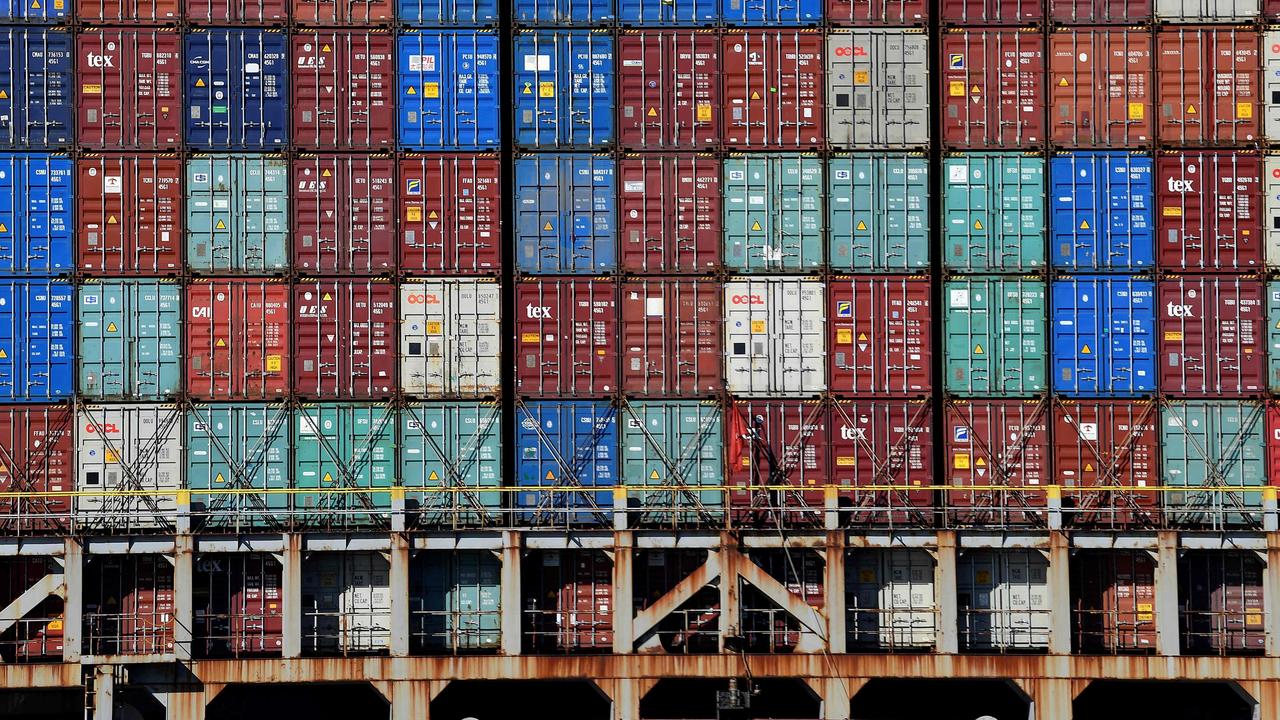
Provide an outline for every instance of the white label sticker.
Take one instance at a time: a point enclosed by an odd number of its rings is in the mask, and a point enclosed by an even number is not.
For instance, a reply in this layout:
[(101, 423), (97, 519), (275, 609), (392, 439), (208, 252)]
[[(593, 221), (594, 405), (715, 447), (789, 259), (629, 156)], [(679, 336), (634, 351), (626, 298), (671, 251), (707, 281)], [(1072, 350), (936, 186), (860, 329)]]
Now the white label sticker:
[(968, 166), (964, 164), (957, 164), (949, 166), (948, 173), (949, 182), (956, 183), (965, 183), (968, 179)]
[(548, 72), (551, 68), (551, 59), (549, 55), (526, 55), (524, 58), (524, 72)]
[(950, 298), (949, 303), (951, 307), (960, 308), (967, 308), (969, 305), (969, 291), (966, 289), (952, 289), (950, 292)]
[(260, 67), (258, 63), (249, 62), (244, 65), (244, 72), (247, 74), (258, 74), (260, 71)]
[(626, 181), (624, 184), (624, 192), (633, 193), (644, 192), (645, 184), (643, 181)]
[(122, 176), (104, 176), (104, 192), (108, 194), (122, 194)]
[(650, 298), (646, 298), (646, 316), (663, 316), (663, 298), (659, 297), (652, 297)]
[(1088, 441), (1096, 441), (1098, 437), (1098, 427), (1096, 423), (1081, 423), (1079, 424), (1081, 438)]

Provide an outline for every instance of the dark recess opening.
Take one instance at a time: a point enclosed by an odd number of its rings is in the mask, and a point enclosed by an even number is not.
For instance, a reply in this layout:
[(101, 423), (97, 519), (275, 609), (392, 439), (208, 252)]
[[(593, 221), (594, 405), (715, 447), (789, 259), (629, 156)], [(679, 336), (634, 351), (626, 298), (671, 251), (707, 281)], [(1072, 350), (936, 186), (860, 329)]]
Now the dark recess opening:
[(0, 691), (0, 717), (9, 720), (84, 720), (84, 691), (78, 687), (64, 689), (48, 689), (8, 690)]
[[(659, 681), (640, 702), (640, 716), (645, 720), (713, 720), (717, 718), (716, 692), (728, 689), (728, 679), (666, 679)], [(797, 679), (764, 679), (754, 681), (754, 691), (748, 712), (731, 716), (735, 718), (745, 717), (754, 720), (805, 720), (820, 717), (820, 700), (804, 681)], [(739, 691), (747, 687), (746, 681), (739, 679)]]
[(479, 720), (611, 720), (611, 706), (609, 699), (590, 682), (582, 680), (550, 681), (528, 680), (491, 681), (468, 680), (450, 682), (431, 703), (430, 720), (462, 720), (469, 717)]
[(1030, 701), (1012, 682), (1004, 680), (946, 680), (872, 679), (854, 696), (851, 705), (852, 720), (976, 720), (990, 718), (997, 720), (1025, 720), (1029, 717)]
[(1131, 720), (1138, 717), (1159, 718), (1163, 720), (1251, 720), (1253, 716), (1253, 703), (1238, 686), (1228, 682), (1180, 681), (1143, 681), (1099, 680), (1091, 683), (1073, 702), (1073, 717), (1077, 720)]
[(363, 720), (386, 719), (390, 716), (389, 703), (371, 686), (364, 683), (315, 683), (311, 684), (273, 684), (233, 685), (220, 692), (209, 705), (206, 712), (206, 720), (258, 720), (271, 717), (304, 718), (308, 720)]

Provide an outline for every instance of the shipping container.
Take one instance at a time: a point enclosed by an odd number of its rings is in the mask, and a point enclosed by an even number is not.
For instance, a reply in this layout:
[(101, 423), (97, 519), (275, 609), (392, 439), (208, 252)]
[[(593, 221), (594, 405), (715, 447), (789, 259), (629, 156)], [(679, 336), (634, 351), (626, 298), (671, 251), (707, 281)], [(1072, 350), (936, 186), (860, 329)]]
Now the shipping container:
[[(1173, 526), (1197, 528), (1259, 527), (1262, 519), (1262, 487), (1267, 486), (1264, 405), (1260, 401), (1237, 400), (1207, 400), (1203, 401), (1171, 401), (1162, 407), (1161, 465), (1163, 486), (1188, 490), (1164, 493), (1165, 516)], [(1257, 492), (1214, 490), (1219, 486), (1259, 488)]]
[(1154, 653), (1156, 648), (1155, 601), (1155, 561), (1146, 550), (1085, 551), (1072, 558), (1070, 564), (1073, 646), (1074, 652), (1091, 654)]
[(1149, 146), (1154, 142), (1152, 37), (1147, 29), (1123, 29), (1107, 31), (1090, 29), (1062, 29), (1051, 33), (1049, 41), (1049, 104), (1051, 140), (1058, 147), (1087, 148), (1132, 148)]
[(499, 0), (396, 0), (397, 18), (403, 24), (411, 26), (490, 26), (497, 25), (499, 21)]
[(742, 27), (761, 26), (766, 27), (822, 25), (825, 0), (765, 0), (761, 2), (754, 2), (747, 0), (721, 0), (721, 17), (726, 27)]
[(80, 404), (76, 416), (76, 517), (80, 532), (107, 533), (126, 533), (149, 530), (172, 530), (177, 511), (176, 496), (181, 486), (185, 448), (183, 442), (183, 412), (180, 406), (165, 404), (103, 405)]
[(51, 0), (47, 2), (41, 2), (37, 0), (9, 0), (0, 5), (0, 21), (7, 25), (31, 23), (62, 23), (70, 16), (70, 7), (65, 0)]
[[(1267, 281), (1266, 288), (1267, 297), (1266, 322), (1268, 345), (1268, 388), (1274, 393), (1280, 393), (1280, 280)], [(1276, 475), (1276, 480), (1280, 484), (1280, 475)]]
[(523, 26), (535, 26), (542, 25), (562, 27), (580, 25), (611, 25), (615, 17), (614, 0), (517, 0), (513, 5), (513, 20), (515, 24)]
[(72, 145), (75, 126), (75, 90), (73, 37), (70, 32), (44, 28), (22, 28), (9, 26), (0, 28), (0, 102), (0, 146), (15, 149), (44, 150), (68, 148)]
[[(941, 50), (945, 63), (941, 78), (942, 110), (941, 115), (942, 141), (947, 147), (959, 149), (994, 149), (1025, 150), (1039, 148), (1045, 144), (1046, 65), (1044, 36), (1037, 31), (1008, 29), (969, 30), (956, 28), (942, 35)], [(993, 3), (1020, 5), (1024, 2), (1038, 9), (1043, 5), (1037, 0), (986, 0)], [(944, 6), (953, 2), (965, 5), (976, 0), (946, 0)]]
[(396, 267), (396, 161), (389, 155), (302, 155), (295, 155), (292, 164), (292, 267), (301, 272), (352, 275), (375, 275), (393, 272)]
[(177, 155), (140, 153), (123, 155), (81, 154), (76, 161), (75, 195), (78, 268), (84, 273), (92, 275), (150, 274), (157, 275), (175, 275), (181, 272), (184, 239), (183, 194), (183, 164)]
[(421, 552), (412, 559), (410, 569), (410, 643), (414, 652), (427, 654), (488, 652), (498, 651), (501, 643), (501, 563), (490, 551)]
[(831, 483), (829, 460), (831, 450), (828, 432), (829, 409), (822, 401), (734, 399), (725, 409), (726, 458), (728, 465), (729, 505), (735, 525), (773, 528), (784, 525), (821, 526), (824, 516), (824, 493), (821, 487)]
[(835, 399), (831, 403), (830, 426), (831, 482), (840, 486), (838, 502), (846, 525), (909, 525), (913, 527), (928, 527), (933, 525), (933, 403), (926, 400), (860, 400)]
[(1157, 183), (1157, 202), (1160, 207), (1157, 229), (1159, 238), (1158, 262), (1162, 270), (1204, 272), (1257, 270), (1264, 264), (1262, 216), (1262, 160), (1257, 155), (1237, 152), (1179, 152), (1162, 154), (1156, 161)]
[(800, 272), (816, 270), (824, 264), (823, 200), (825, 195), (824, 164), (818, 156), (791, 154), (734, 154), (723, 160), (723, 248), (725, 265), (731, 268), (751, 272), (771, 271)]
[(74, 313), (75, 291), (70, 283), (44, 280), (0, 280), (0, 403), (15, 402), (46, 402), (71, 398), (75, 392), (75, 356), (74, 341), (76, 318)]
[(1157, 20), (1163, 22), (1218, 23), (1238, 22), (1243, 23), (1256, 21), (1261, 11), (1261, 0), (1155, 0), (1155, 15)]
[(621, 390), (630, 396), (647, 397), (708, 397), (722, 389), (723, 323), (722, 289), (720, 283), (707, 279), (644, 278), (624, 282), (620, 287), (619, 334), (622, 357)]
[(827, 297), (829, 371), (829, 390), (835, 394), (884, 395), (903, 397), (920, 397), (929, 394), (932, 388), (932, 288), (928, 278), (921, 276), (880, 276), (876, 277), (834, 277), (829, 283)]
[(950, 279), (945, 285), (945, 388), (948, 393), (963, 396), (1023, 397), (1039, 394), (1048, 388), (1047, 368), (1048, 362), (1046, 303), (1046, 284), (1042, 279), (1017, 277), (974, 276)]
[(743, 277), (728, 280), (724, 286), (725, 328), (725, 367), (726, 387), (729, 392), (746, 396), (791, 395), (799, 396), (819, 394), (827, 389), (826, 374), (827, 361), (825, 301), (826, 289), (823, 283), (812, 279)]
[(1214, 397), (1262, 394), (1267, 386), (1266, 370), (1264, 282), (1250, 276), (1228, 276), (1194, 277), (1188, 276), (1162, 280), (1159, 284), (1159, 303), (1163, 310), (1160, 319), (1160, 388), (1167, 395), (1186, 397)]
[(523, 623), (524, 646), (532, 653), (563, 653), (610, 652), (613, 641), (612, 625), (615, 608), (613, 602), (612, 563), (607, 555), (599, 550), (580, 549), (576, 550), (548, 550), (532, 553), (525, 562), (521, 580), (524, 612)]
[[(709, 585), (696, 590), (680, 608), (665, 616), (652, 631), (637, 639), (636, 651), (640, 653), (705, 654), (719, 652), (719, 592), (717, 587)], [(708, 561), (708, 551), (695, 549), (670, 550), (666, 549), (646, 550), (638, 548), (634, 549), (633, 596), (635, 611), (638, 613), (655, 605), (682, 581)]]
[(866, 154), (835, 154), (828, 157), (827, 225), (829, 246), (827, 262), (833, 270), (857, 272), (903, 272), (922, 271), (930, 266), (930, 219), (929, 160), (918, 154), (870, 153)]
[(1080, 275), (1069, 277), (1062, 276), (1052, 284), (1052, 321), (1053, 391), (1064, 396), (1132, 396), (1153, 394), (1157, 386), (1156, 282), (1133, 276)]
[(618, 390), (618, 318), (616, 288), (612, 281), (599, 279), (576, 279), (572, 280), (526, 280), (515, 283), (516, 393), (521, 396), (555, 396), (588, 397), (612, 394)]
[(192, 148), (226, 150), (267, 150), (286, 147), (289, 136), (289, 69), (287, 39), (282, 32), (263, 29), (192, 29), (184, 35), (186, 122), (185, 132), (187, 145)]
[(289, 0), (183, 0), (185, 20), (191, 25), (235, 25), (246, 24), (280, 26), (286, 24), (289, 13)]
[(825, 145), (823, 60), (825, 40), (821, 32), (804, 30), (755, 30), (748, 32), (730, 32), (722, 36), (722, 72), (723, 102), (727, 112), (722, 121), (724, 146), (733, 149), (783, 149), (787, 150), (820, 149)]
[(1049, 161), (1050, 241), (1052, 265), (1059, 270), (1092, 271), (1136, 271), (1154, 268), (1155, 236), (1153, 161), (1150, 156), (1121, 152), (1076, 152), (1055, 154)]
[(73, 474), (75, 470), (73, 413), (68, 405), (27, 405), (29, 406), (0, 408), (0, 492), (16, 494), (0, 499), (0, 530), (9, 536), (14, 536), (68, 531), (71, 526), (72, 499), (68, 497), (42, 494), (74, 491)]
[(671, 400), (641, 400), (622, 403), (620, 462), (623, 484), (627, 486), (626, 499), (628, 526), (660, 527), (701, 526), (721, 527), (724, 519), (724, 492), (718, 488), (725, 486), (723, 419), (720, 404), (715, 401)]
[(617, 163), (618, 183), (619, 260), (621, 271), (629, 273), (709, 273), (721, 266), (720, 248), (722, 224), (721, 167), (719, 159), (709, 154), (632, 154), (623, 156)]
[(181, 91), (182, 87), (181, 38), (176, 29), (159, 29), (120, 31), (86, 28), (77, 34), (78, 144), (82, 147), (111, 150), (138, 149), (177, 149), (182, 141)]
[(515, 522), (519, 524), (565, 526), (612, 526), (613, 487), (618, 485), (618, 447), (617, 408), (608, 401), (569, 401), (550, 400), (524, 402), (517, 404), (516, 453), (516, 485), (523, 489), (515, 493)]
[[(1280, 139), (1280, 98), (1277, 94), (1280, 90), (1280, 34), (1280, 29), (1273, 29), (1262, 32), (1263, 46), (1262, 68), (1263, 98), (1262, 111), (1264, 115), (1263, 135), (1266, 142), (1273, 144)], [(1265, 20), (1273, 23), (1280, 19), (1280, 0), (1265, 0), (1268, 7), (1268, 16)]]
[(338, 0), (290, 0), (291, 18), (296, 25), (326, 26), (359, 26), (364, 27), (390, 25), (394, 24), (396, 19), (396, 0), (364, 0), (360, 2), (346, 2)]
[(1062, 505), (1066, 523), (1071, 527), (1090, 529), (1101, 528), (1146, 528), (1160, 525), (1160, 494), (1153, 489), (1160, 485), (1158, 461), (1160, 456), (1159, 409), (1153, 400), (1127, 401), (1058, 400), (1053, 406), (1053, 484), (1064, 487)]
[(930, 59), (928, 36), (922, 31), (913, 29), (832, 30), (827, 36), (825, 68), (828, 142), (834, 148), (927, 148), (930, 140), (929, 84), (928, 79)]
[(885, 25), (894, 26), (923, 25), (929, 20), (929, 3), (925, 0), (827, 0), (825, 10), (827, 18), (832, 26), (864, 26)]
[[(409, 507), (416, 510), (417, 525), (428, 528), (492, 526), (503, 522), (503, 494), (497, 490), (502, 482), (502, 407), (494, 403), (452, 401), (448, 403), (409, 403), (399, 411), (399, 455), (398, 478), (409, 490)], [(426, 491), (411, 492), (419, 487)]]
[(182, 334), (182, 288), (177, 283), (161, 280), (94, 280), (78, 287), (77, 346), (78, 389), (81, 396), (98, 400), (163, 400), (181, 394), (183, 361)]
[(976, 488), (948, 490), (945, 502), (948, 516), (954, 524), (976, 527), (1045, 526), (1045, 486), (1051, 483), (1051, 451), (1048, 434), (1050, 415), (1047, 401), (975, 400), (948, 402), (945, 420), (946, 484), (955, 488)]
[[(176, 25), (182, 20), (183, 8), (179, 0), (74, 0), (76, 18), (90, 25)], [(57, 0), (49, 0), (49, 5), (56, 3), (58, 9), (65, 8), (64, 2)], [(29, 0), (33, 6), (40, 6), (39, 0)], [(90, 31), (95, 28), (85, 28)]]
[(289, 198), (288, 159), (281, 154), (192, 154), (186, 161), (186, 264), (196, 273), (218, 273), (277, 274), (288, 270)]
[[(1264, 247), (1263, 252), (1265, 264), (1268, 269), (1280, 267), (1280, 155), (1268, 154), (1264, 160), (1262, 184), (1263, 240)], [(1280, 36), (1277, 36), (1277, 52), (1280, 57)], [(1280, 63), (1273, 72), (1280, 76)], [(1279, 85), (1276, 92), (1280, 92)]]
[(702, 26), (707, 27), (717, 25), (720, 19), (719, 0), (617, 0), (618, 24), (622, 26)]
[[(815, 640), (820, 642), (823, 632), (804, 625), (770, 596), (748, 582), (740, 586), (740, 607), (738, 620), (746, 652), (759, 653), (779, 653), (807, 652)], [(755, 550), (749, 554), (750, 561), (759, 566), (794, 598), (810, 608), (814, 614), (821, 613), (825, 602), (825, 559), (813, 550), (793, 548)], [(807, 618), (812, 622), (813, 614)]]
[(513, 141), (517, 146), (535, 148), (602, 148), (614, 142), (614, 51), (612, 39), (605, 31), (517, 31), (511, 43), (511, 51), (514, 55), (514, 116)]
[(280, 562), (270, 555), (253, 553), (201, 554), (194, 559), (193, 568), (194, 573), (192, 593), (194, 656), (202, 658), (231, 658), (280, 655), (283, 645), (284, 605), (282, 589), (283, 571)]
[(397, 413), (390, 405), (362, 403), (300, 404), (293, 412), (293, 483), (295, 488), (309, 491), (292, 495), (294, 521), (296, 525), (315, 528), (386, 526), (391, 506), (389, 492), (367, 492), (372, 489), (388, 489), (393, 485), (397, 470), (395, 455)]
[(396, 325), (397, 287), (391, 282), (346, 279), (328, 280), (302, 279), (294, 283), (293, 298), (293, 389), (298, 396), (315, 399), (379, 399), (393, 396), (396, 389), (396, 348), (398, 341)]
[(943, 25), (967, 26), (1030, 25), (1039, 23), (1044, 17), (1044, 0), (941, 0), (940, 10), (940, 18)]
[(37, 153), (29, 154), (0, 154), (0, 275), (68, 275), (74, 266), (75, 241), (73, 237), (72, 210), (74, 201), (73, 180), (73, 161), (66, 155)]
[[(292, 143), (295, 148), (330, 150), (375, 150), (395, 147), (396, 135), (393, 117), (396, 54), (394, 37), (384, 31), (365, 29), (357, 32), (314, 32), (296, 33), (291, 36), (292, 66), (290, 81), (292, 117)], [(377, 3), (360, 3), (362, 7), (373, 8)], [(304, 0), (298, 0), (297, 4), (311, 4)]]
[(501, 117), (499, 45), (497, 35), (489, 31), (406, 31), (397, 37), (397, 103), (399, 109), (398, 144), (404, 150), (484, 150), (498, 147), (501, 142)]
[(961, 554), (958, 564), (957, 597), (960, 627), (961, 649), (980, 652), (1043, 651), (1048, 647), (1051, 632), (1049, 591), (1047, 578), (1048, 564), (1044, 556), (1037, 550), (976, 550)]
[(303, 563), (301, 583), (302, 607), (302, 651), (310, 655), (361, 655), (385, 653), (391, 644), (392, 618), (388, 559), (376, 552), (327, 552), (313, 554)]
[(285, 404), (216, 404), (192, 403), (185, 413), (185, 444), (184, 466), (186, 486), (191, 492), (192, 525), (204, 532), (282, 530), (290, 527), (289, 496), (284, 491), (290, 487), (289, 445), (291, 436), (290, 411)]
[(1263, 654), (1266, 643), (1267, 590), (1264, 578), (1265, 566), (1255, 554), (1245, 551), (1206, 551), (1186, 553), (1180, 557), (1177, 572), (1179, 583), (1179, 624), (1181, 653), (1188, 655), (1230, 655)]
[[(1161, 144), (1185, 146), (1253, 146), (1261, 137), (1260, 33), (1253, 28), (1199, 28), (1189, 29), (1162, 27), (1156, 33), (1157, 98), (1159, 107), (1158, 133)], [(1169, 0), (1157, 0), (1158, 5)], [(1231, 2), (1250, 0), (1225, 0)]]
[(590, 274), (612, 271), (617, 265), (616, 162), (610, 156), (586, 154), (526, 154), (516, 158), (514, 165), (515, 185), (514, 189), (516, 262), (518, 271), (533, 274)]
[(930, 650), (936, 643), (938, 603), (934, 586), (935, 562), (926, 551), (915, 549), (858, 549), (846, 551), (845, 587), (847, 647), (856, 651)]
[(406, 280), (399, 285), (399, 340), (400, 390), (405, 395), (419, 397), (499, 397), (501, 380), (503, 335), (501, 329), (501, 286), (490, 279), (451, 279), (425, 280)]
[(495, 273), (501, 268), (501, 234), (503, 186), (499, 159), (495, 154), (400, 154), (397, 161), (400, 190), (398, 195), (399, 259), (400, 268), (405, 272), (427, 274), (462, 274)]
[(1056, 23), (1069, 25), (1088, 24), (1139, 25), (1148, 23), (1153, 15), (1152, 0), (1048, 0), (1050, 19)]
[(86, 655), (168, 655), (174, 653), (175, 597), (173, 563), (167, 558), (153, 554), (113, 555), (87, 557), (84, 564), (83, 594), (84, 648)]
[(623, 147), (640, 150), (690, 150), (715, 149), (721, 136), (720, 43), (715, 33), (695, 30), (661, 31), (632, 31), (622, 31), (617, 38), (617, 64), (618, 142)]
[(289, 394), (290, 344), (290, 289), (285, 282), (267, 280), (201, 280), (186, 286), (186, 392), (190, 397), (206, 400), (260, 400), (283, 399)]
[(942, 160), (946, 178), (943, 186), (945, 267), (958, 272), (1039, 272), (1045, 267), (1047, 221), (1044, 158), (1038, 155), (1010, 152), (980, 152), (948, 155)]
[[(64, 600), (55, 593), (31, 604), (30, 609), (18, 607), (18, 612), (9, 616), (7, 622), (10, 626), (0, 643), (0, 656), (6, 664), (37, 662), (61, 662), (64, 648)], [(0, 603), (9, 609), (46, 576), (63, 574), (63, 566), (52, 557), (7, 557), (0, 560)], [(15, 705), (22, 709), (25, 704), (20, 699)]]

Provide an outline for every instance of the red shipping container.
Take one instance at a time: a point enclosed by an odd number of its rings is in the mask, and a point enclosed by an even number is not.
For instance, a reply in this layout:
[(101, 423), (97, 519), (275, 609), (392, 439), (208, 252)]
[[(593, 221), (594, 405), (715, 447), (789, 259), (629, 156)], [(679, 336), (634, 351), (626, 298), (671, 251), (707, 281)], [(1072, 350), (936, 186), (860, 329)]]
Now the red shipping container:
[(1256, 555), (1250, 552), (1207, 551), (1187, 553), (1179, 558), (1178, 575), (1179, 590), (1181, 643), (1183, 654), (1243, 654), (1260, 653), (1265, 650), (1266, 636), (1265, 616), (1267, 611), (1263, 575), (1266, 567)]
[(292, 208), (293, 216), (292, 260), (294, 268), (305, 273), (357, 275), (390, 273), (396, 269), (395, 199), (396, 173), (395, 160), (390, 156), (358, 155), (297, 155), (293, 161), (292, 173), (294, 189)]
[[(55, 595), (50, 595), (19, 618), (13, 618), (14, 623), (0, 644), (0, 657), (5, 663), (22, 662), (60, 662), (63, 649), (63, 599)], [(0, 607), (7, 607), (49, 574), (62, 574), (63, 568), (51, 557), (7, 557), (0, 560)]]
[(292, 69), (290, 78), (292, 115), (292, 143), (297, 148), (328, 150), (356, 149), (371, 150), (395, 147), (396, 115), (394, 107), (396, 58), (394, 38), (385, 32), (365, 30), (360, 32), (310, 32), (295, 34), (292, 38)]
[(398, 161), (400, 191), (399, 202), (400, 268), (407, 273), (435, 274), (462, 274), (495, 273), (501, 269), (502, 182), (499, 158), (493, 154), (468, 153), (464, 154), (404, 154)]
[(596, 279), (567, 279), (563, 280), (524, 280), (516, 283), (517, 391), (526, 396), (586, 397), (607, 395), (616, 391), (618, 386), (618, 340), (615, 286), (611, 281)]
[(74, 429), (70, 407), (59, 405), (34, 405), (0, 409), (0, 492), (32, 493), (33, 497), (10, 497), (0, 499), (0, 530), (11, 536), (23, 534), (66, 531), (71, 513), (71, 499), (67, 497), (38, 497), (37, 493), (66, 492), (74, 490), (75, 452)]
[(1159, 487), (1160, 419), (1157, 404), (1149, 400), (1103, 401), (1061, 401), (1053, 409), (1054, 441), (1053, 465), (1057, 484), (1067, 488), (1110, 488), (1105, 491), (1093, 492), (1065, 491), (1062, 499), (1066, 523), (1074, 527), (1151, 527), (1160, 525), (1160, 495), (1154, 488)]
[(623, 157), (618, 163), (619, 185), (618, 205), (620, 265), (623, 272), (642, 273), (707, 273), (720, 266), (722, 199), (720, 185), (720, 161), (713, 156), (698, 154), (661, 155), (637, 154)]
[(1072, 560), (1070, 585), (1072, 592), (1074, 648), (1076, 652), (1095, 654), (1099, 653), (1154, 652), (1156, 644), (1155, 605), (1155, 561), (1146, 550), (1120, 550), (1103, 552), (1082, 552)]
[(824, 485), (830, 484), (828, 420), (830, 411), (822, 401), (788, 400), (753, 400), (737, 399), (726, 408), (725, 418), (729, 486), (736, 488), (729, 492), (729, 503), (735, 521), (748, 525), (773, 526), (780, 521), (789, 524), (822, 525), (824, 510)]
[(1144, 24), (1150, 20), (1153, 12), (1152, 0), (1049, 0), (1049, 11), (1051, 19), (1056, 23), (1069, 24), (1111, 24), (1132, 25)]
[(182, 74), (181, 37), (176, 29), (107, 31), (97, 28), (86, 28), (77, 34), (77, 74), (78, 140), (81, 147), (100, 149), (175, 149), (182, 143)]
[(369, 0), (361, 2), (351, 2), (347, 0), (291, 0), (292, 19), (295, 24), (302, 25), (331, 26), (368, 26), (391, 25), (396, 21), (395, 0)]
[(1154, 140), (1154, 124), (1152, 108), (1153, 80), (1152, 42), (1150, 31), (1131, 29), (1103, 31), (1090, 28), (1082, 30), (1061, 30), (1050, 35), (1050, 111), (1051, 139), (1057, 146), (1080, 148), (1131, 148), (1151, 145)]
[(280, 25), (287, 22), (289, 10), (288, 0), (185, 0), (185, 17), (188, 22), (194, 24), (231, 25), (241, 24)]
[(980, 26), (985, 25), (1020, 25), (1037, 23), (1044, 18), (1044, 0), (941, 0), (940, 15), (944, 25)]
[(1045, 143), (1045, 46), (1043, 34), (1027, 30), (984, 30), (954, 30), (944, 35), (942, 43), (943, 63), (941, 94), (943, 98), (942, 132), (944, 145), (958, 149), (1034, 149)]
[(1266, 315), (1264, 282), (1249, 276), (1214, 276), (1167, 279), (1158, 282), (1158, 305), (1160, 309), (1160, 388), (1163, 393), (1185, 397), (1217, 397), (1261, 394), (1266, 389)]
[(186, 325), (187, 391), (193, 398), (204, 400), (268, 400), (282, 398), (288, 394), (290, 357), (289, 312), (290, 289), (286, 283), (270, 280), (240, 280), (202, 281), (189, 284), (186, 293), (187, 321)]
[(1255, 29), (1191, 29), (1162, 26), (1156, 33), (1159, 116), (1159, 138), (1162, 143), (1187, 146), (1250, 146), (1261, 137), (1261, 109), (1260, 66), (1261, 34)]
[(925, 0), (827, 0), (826, 10), (828, 19), (835, 25), (860, 27), (877, 25), (894, 26), (919, 25), (927, 22), (929, 15), (929, 3)]
[[(916, 527), (930, 527), (933, 521), (933, 463), (932, 402), (922, 400), (838, 400), (831, 403), (830, 430), (831, 477), (834, 484), (855, 490), (839, 490), (839, 504), (846, 523), (861, 525), (909, 524)], [(859, 488), (881, 488), (894, 485), (892, 490)]]
[(797, 30), (779, 31), (760, 30), (745, 32), (731, 32), (724, 35), (721, 53), (725, 115), (722, 119), (724, 146), (734, 149), (818, 149), (825, 145), (823, 94), (824, 90), (823, 65), (825, 39), (822, 32), (815, 30)]
[(647, 150), (670, 149), (714, 149), (720, 138), (720, 44), (716, 35), (696, 30), (679, 31), (624, 31), (617, 39), (617, 65), (618, 141), (622, 147)]
[(621, 288), (622, 389), (626, 394), (647, 397), (708, 396), (723, 387), (722, 370), (723, 342), (722, 284), (711, 280), (644, 279), (624, 282)]
[(525, 627), (534, 652), (610, 651), (612, 647), (613, 592), (612, 565), (607, 555), (598, 550), (544, 551), (531, 558), (523, 576), (527, 613)]
[(77, 161), (76, 192), (77, 261), (80, 271), (94, 274), (176, 274), (181, 270), (183, 237), (182, 208), (182, 163), (175, 154), (81, 155)]
[(114, 555), (86, 558), (84, 611), (87, 624), (87, 639), (91, 654), (100, 655), (126, 654), (131, 655), (167, 654), (174, 652), (174, 573), (172, 564), (160, 556), (148, 554)]
[(195, 561), (194, 602), (196, 651), (200, 657), (238, 657), (246, 655), (279, 654), (282, 649), (283, 627), (282, 566), (269, 555), (250, 554), (203, 555)]
[(828, 285), (828, 328), (829, 390), (834, 393), (851, 393), (860, 395), (923, 396), (931, 392), (932, 337), (931, 284), (925, 277), (884, 276), (880, 277), (836, 277)]
[(1157, 234), (1159, 241), (1157, 262), (1162, 269), (1172, 271), (1256, 270), (1263, 266), (1262, 183), (1263, 163), (1257, 155), (1232, 152), (1173, 152), (1158, 157), (1156, 187), (1158, 209)]
[(955, 487), (973, 487), (969, 490), (952, 489), (947, 492), (947, 509), (952, 521), (962, 525), (999, 527), (1011, 525), (1046, 525), (1044, 486), (1050, 483), (1048, 423), (1050, 419), (1047, 401), (984, 400), (980, 401), (952, 401), (948, 404), (945, 421), (946, 443), (946, 484)]
[(304, 279), (295, 284), (293, 293), (294, 387), (296, 395), (309, 399), (384, 399), (393, 396), (396, 386), (395, 378), (397, 337), (396, 314), (398, 289), (395, 283), (363, 280), (324, 280)]
[[(97, 25), (110, 24), (126, 25), (135, 23), (146, 24), (177, 24), (183, 17), (182, 3), (178, 0), (77, 0), (75, 4), (75, 15), (78, 20), (84, 21), (86, 25)], [(63, 0), (45, 0), (54, 4), (55, 9), (61, 8)]]

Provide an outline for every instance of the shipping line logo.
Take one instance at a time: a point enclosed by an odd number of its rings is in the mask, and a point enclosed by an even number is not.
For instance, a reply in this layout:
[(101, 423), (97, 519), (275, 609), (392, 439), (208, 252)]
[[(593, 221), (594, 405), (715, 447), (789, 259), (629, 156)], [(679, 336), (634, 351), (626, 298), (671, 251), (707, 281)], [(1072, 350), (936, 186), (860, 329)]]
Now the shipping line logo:
[(836, 314), (838, 318), (852, 318), (852, 301), (837, 301), (836, 308)]
[(961, 70), (966, 69), (965, 56), (960, 53), (953, 53), (949, 55), (948, 61), (949, 69), (956, 70)]
[(422, 195), (422, 181), (419, 179), (406, 179), (405, 191), (407, 195)]

